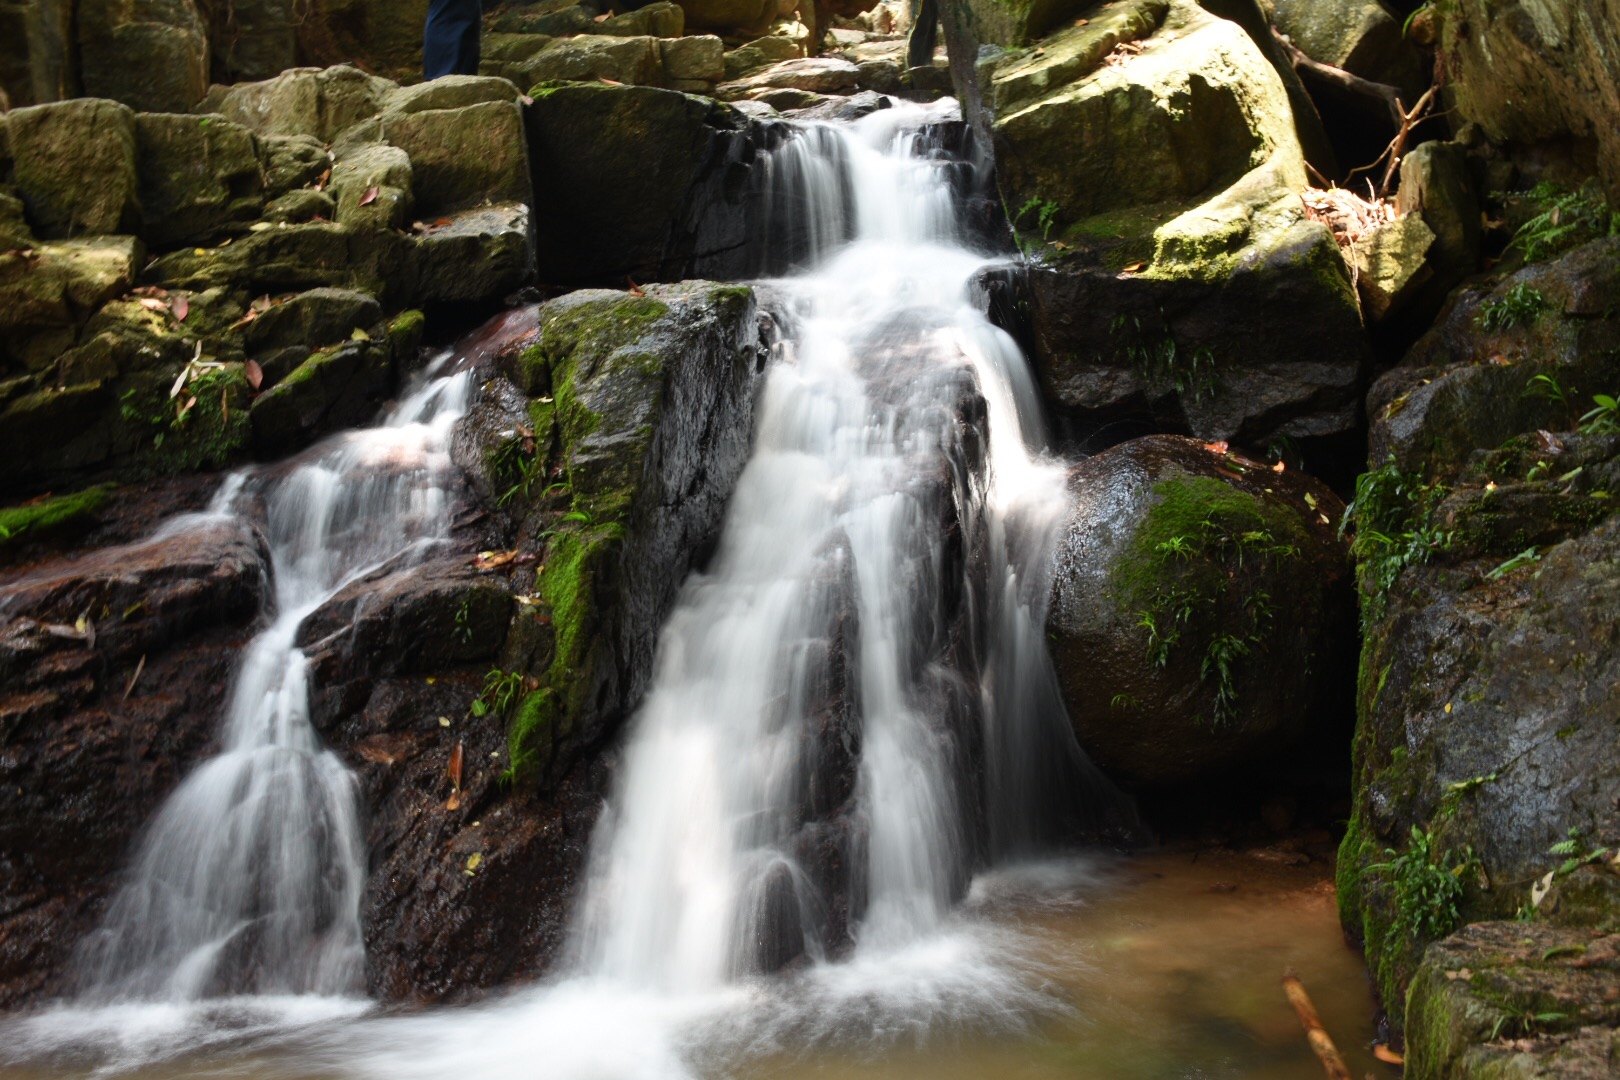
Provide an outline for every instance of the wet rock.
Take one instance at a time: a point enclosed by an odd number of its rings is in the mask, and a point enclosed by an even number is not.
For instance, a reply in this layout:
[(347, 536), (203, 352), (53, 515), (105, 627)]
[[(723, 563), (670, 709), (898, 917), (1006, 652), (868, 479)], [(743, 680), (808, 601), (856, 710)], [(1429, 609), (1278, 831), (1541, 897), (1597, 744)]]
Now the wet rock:
[(1062, 691), (1080, 743), (1101, 768), (1138, 786), (1163, 786), (1222, 775), (1233, 779), (1333, 723), (1335, 655), (1349, 640), (1349, 566), (1343, 544), (1334, 536), (1342, 506), (1326, 487), (1294, 471), (1280, 473), (1217, 448), (1174, 436), (1154, 436), (1125, 443), (1081, 462), (1070, 475), (1075, 504), (1060, 536), (1047, 631)]
[[(1361, 380), (1370, 357), (1347, 267), (1327, 228), (1305, 219), (1299, 196), (1307, 177), (1286, 95), (1274, 71), (1240, 28), (1186, 4), (1135, 0), (1110, 6), (1085, 26), (1070, 27), (1048, 38), (1037, 52), (1010, 55), (994, 65), (989, 92), (998, 109), (993, 130), (1002, 196), (1027, 249), (1042, 251), (1045, 264), (1031, 271), (1029, 309), (1037, 372), (1049, 396), (1080, 431), (1123, 420), (1261, 447), (1275, 438), (1346, 443), (1357, 428)], [(1232, 334), (1239, 326), (1266, 325), (1266, 335)], [(1134, 40), (1139, 53), (1115, 51)]]
[(563, 283), (665, 280), (711, 274), (719, 278), (747, 273), (749, 171), (763, 138), (757, 125), (737, 111), (711, 101), (662, 89), (582, 84), (544, 88), (525, 113), (536, 195), (537, 274), (543, 281)]
[(1620, 1060), (1620, 1008), (1612, 989), (1620, 979), (1620, 936), (1595, 930), (1563, 930), (1536, 924), (1496, 922), (1473, 925), (1430, 947), (1414, 980), (1408, 1010), (1405, 1075), (1418, 1080), (1482, 1080), (1486, 1077), (1555, 1077), (1590, 1080), (1611, 1076)]
[(1612, 200), (1620, 199), (1620, 44), (1611, 28), (1620, 24), (1620, 0), (1506, 0), (1464, 0), (1442, 11), (1439, 52), (1445, 59), (1445, 102), (1460, 121), (1479, 124), (1489, 138), (1538, 168), (1550, 161), (1562, 162), (1569, 175), (1581, 179), (1597, 170)]
[[(1532, 885), (1561, 866), (1565, 857), (1549, 850), (1576, 831), (1581, 851), (1620, 840), (1620, 772), (1611, 731), (1620, 718), (1620, 702), (1604, 689), (1620, 678), (1614, 645), (1620, 601), (1620, 526), (1606, 506), (1593, 505), (1586, 512), (1603, 523), (1559, 542), (1556, 536), (1532, 537), (1551, 542), (1511, 569), (1489, 576), (1519, 551), (1489, 550), (1496, 532), (1464, 527), (1459, 551), (1404, 570), (1386, 594), (1380, 616), (1367, 627), (1359, 695), (1354, 813), (1340, 855), (1340, 909), (1348, 928), (1362, 940), (1386, 1001), (1400, 1001), (1426, 941), (1404, 926), (1396, 909), (1386, 852), (1406, 850), (1414, 828), (1430, 836), (1435, 861), (1446, 866), (1478, 860), (1459, 905), (1463, 918), (1506, 917), (1533, 907)], [(1582, 916), (1576, 905), (1572, 921), (1614, 921), (1620, 890), (1611, 890)], [(1496, 497), (1473, 481), (1474, 499), (1489, 505)], [(1560, 906), (1543, 899), (1546, 912)]]
[(254, 137), (244, 128), (219, 116), (141, 113), (135, 119), (139, 198), (145, 214), (141, 235), (156, 248), (211, 242), (226, 233), (241, 230), (258, 216), (262, 206), (263, 174)]
[(261, 390), (268, 390), (307, 359), (313, 351), (351, 340), (354, 331), (375, 328), (382, 320), (383, 312), (376, 300), (365, 292), (336, 288), (317, 288), (297, 295), (284, 302), (270, 307), (249, 324), (243, 332), (244, 352), (258, 361), (264, 374)]
[[(0, 574), (0, 774), (9, 802), (0, 834), (0, 1000), (11, 1007), (69, 991), (72, 947), (92, 929), (137, 831), (189, 767), (209, 749), (238, 651), (256, 623), (269, 586), (264, 542), (246, 525), (216, 519), (162, 538), (65, 556)], [(159, 515), (174, 501), (161, 487), (150, 494)], [(82, 615), (95, 636), (75, 628)]]
[(530, 406), (536, 449), (556, 455), (546, 471), (567, 483), (570, 512), (546, 539), (537, 589), (549, 608), (556, 644), (514, 720), (511, 761), (522, 773), (553, 782), (569, 771), (583, 750), (614, 730), (639, 700), (648, 680), (656, 636), (698, 551), (715, 535), (726, 498), (748, 454), (754, 380), (763, 366), (764, 344), (752, 289), (689, 281), (678, 285), (648, 287), (643, 297), (596, 290), (569, 294), (541, 307), (538, 340), (511, 366), (511, 379), (538, 403)]
[(52, 239), (97, 234), (136, 233), (140, 222), (134, 113), (126, 106), (105, 100), (82, 99), (12, 110), (6, 118), (14, 180), (34, 230), (43, 238)]
[(373, 417), (395, 388), (397, 355), (392, 341), (364, 333), (314, 352), (253, 401), (250, 413), (254, 446), (261, 457), (276, 457), (305, 445), (330, 432), (361, 425)]
[(327, 726), (332, 718), (363, 708), (378, 681), (405, 674), (434, 673), (493, 658), (502, 647), (515, 604), (504, 583), (479, 574), (469, 554), (457, 552), (423, 564), (369, 575), (343, 588), (307, 618), (298, 631), (298, 643), (310, 658), (314, 687), (311, 704), (313, 721), (319, 727)]
[[(1471, 451), (1493, 449), (1516, 434), (1537, 429), (1568, 430), (1595, 393), (1607, 393), (1620, 382), (1620, 369), (1613, 360), (1620, 348), (1620, 322), (1609, 298), (1620, 288), (1620, 238), (1592, 242), (1551, 261), (1533, 264), (1497, 281), (1465, 288), (1456, 294), (1433, 329), (1418, 341), (1401, 365), (1379, 379), (1368, 396), (1370, 463), (1376, 466), (1391, 458), (1405, 471), (1427, 476), (1459, 465)], [(1534, 381), (1544, 374), (1552, 383)]]

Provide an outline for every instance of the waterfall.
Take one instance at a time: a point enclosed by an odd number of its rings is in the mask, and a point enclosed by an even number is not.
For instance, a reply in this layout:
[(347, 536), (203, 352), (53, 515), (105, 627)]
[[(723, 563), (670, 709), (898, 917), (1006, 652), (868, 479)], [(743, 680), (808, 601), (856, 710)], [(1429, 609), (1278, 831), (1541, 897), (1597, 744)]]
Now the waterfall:
[[(375, 427), (342, 435), (322, 444), (286, 469), (230, 477), (209, 508), (212, 515), (263, 513), (274, 591), (270, 622), (246, 647), (221, 725), (218, 753), (186, 777), (149, 825), (101, 928), (84, 942), (78, 962), (90, 1001), (194, 1001), (238, 994), (342, 994), (362, 991), (363, 951), (359, 913), (365, 863), (354, 779), (335, 755), (323, 748), (310, 719), (307, 661), (294, 642), (300, 622), (344, 585), (385, 564), (405, 563), (423, 554), (449, 531), (450, 431), (465, 409), (470, 376), (460, 373), (423, 381)], [(164, 528), (170, 532), (194, 525), (194, 517), (180, 517)]]
[(762, 392), (754, 452), (736, 487), (712, 564), (689, 582), (662, 636), (654, 679), (629, 735), (623, 763), (597, 834), (573, 936), (573, 973), (676, 994), (716, 990), (739, 976), (855, 951), (890, 950), (938, 930), (978, 867), (1036, 848), (1056, 824), (1106, 812), (1105, 786), (1079, 753), (1058, 696), (1042, 634), (1050, 546), (1066, 505), (1063, 466), (1044, 457), (1037, 393), (1015, 342), (987, 321), (969, 283), (987, 260), (964, 245), (950, 159), (929, 136), (940, 109), (884, 110), (848, 127), (812, 126), (776, 149), (764, 164), (769, 190), (762, 231), (808, 269), (777, 283), (797, 323)]

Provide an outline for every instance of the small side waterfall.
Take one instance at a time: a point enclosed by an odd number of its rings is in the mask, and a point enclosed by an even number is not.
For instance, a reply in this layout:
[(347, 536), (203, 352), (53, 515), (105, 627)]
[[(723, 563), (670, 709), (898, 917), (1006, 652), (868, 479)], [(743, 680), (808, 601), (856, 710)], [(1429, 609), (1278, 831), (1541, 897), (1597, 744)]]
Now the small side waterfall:
[(1043, 458), (1037, 393), (1016, 343), (987, 321), (969, 283), (986, 259), (965, 249), (948, 159), (929, 139), (930, 109), (894, 108), (847, 127), (811, 126), (764, 162), (771, 188), (763, 234), (787, 236), (808, 272), (777, 283), (794, 310), (793, 345), (767, 376), (753, 456), (736, 489), (713, 564), (690, 582), (661, 639), (658, 667), (597, 836), (574, 937), (573, 971), (656, 992), (698, 993), (796, 960), (897, 948), (938, 930), (979, 866), (1031, 851), (1061, 825), (1108, 812), (1107, 786), (1079, 753), (1059, 699), (1041, 631), (1049, 548), (1065, 506), (1063, 466)]
[[(212, 514), (255, 513), (261, 505), (275, 586), (271, 623), (248, 646), (223, 718), (219, 753), (188, 776), (151, 822), (101, 929), (84, 943), (79, 961), (90, 1001), (190, 1001), (236, 994), (338, 994), (360, 992), (364, 957), (359, 916), (365, 858), (353, 778), (334, 754), (323, 749), (310, 721), (307, 661), (294, 642), (299, 624), (341, 586), (386, 563), (413, 560), (446, 534), (449, 520), (450, 432), (466, 407), (470, 377), (464, 373), (426, 379), (376, 427), (342, 435), (322, 444), (286, 471), (233, 476), (213, 501)], [(183, 517), (166, 528), (187, 528)]]

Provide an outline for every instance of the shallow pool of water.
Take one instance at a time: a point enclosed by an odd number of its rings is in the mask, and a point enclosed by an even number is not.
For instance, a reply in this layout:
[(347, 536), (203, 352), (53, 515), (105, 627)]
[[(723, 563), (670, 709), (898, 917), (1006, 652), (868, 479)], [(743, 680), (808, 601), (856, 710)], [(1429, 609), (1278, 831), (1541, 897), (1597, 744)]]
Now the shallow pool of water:
[[(1374, 1005), (1360, 957), (1341, 941), (1328, 864), (1279, 849), (1247, 853), (1167, 850), (1135, 857), (1043, 864), (982, 878), (975, 885), (959, 933), (891, 957), (757, 985), (696, 1003), (627, 994), (611, 986), (570, 984), (519, 993), (480, 1007), (357, 1017), (358, 1003), (295, 1001), (222, 1010), (208, 1020), (148, 1006), (123, 1014), (63, 1014), (2, 1033), (0, 1080), (52, 1080), (101, 1072), (152, 1080), (228, 1077), (345, 1080), (352, 1077), (509, 1076), (604, 1080), (695, 1076), (731, 1080), (1031, 1080), (1207, 1078), (1305, 1078), (1323, 1075), (1280, 985), (1288, 970), (1300, 976), (1355, 1076), (1394, 1076), (1372, 1057)], [(86, 1041), (40, 1064), (37, 1050), (76, 1030)], [(37, 1047), (26, 1065), (17, 1056), (30, 1041)]]

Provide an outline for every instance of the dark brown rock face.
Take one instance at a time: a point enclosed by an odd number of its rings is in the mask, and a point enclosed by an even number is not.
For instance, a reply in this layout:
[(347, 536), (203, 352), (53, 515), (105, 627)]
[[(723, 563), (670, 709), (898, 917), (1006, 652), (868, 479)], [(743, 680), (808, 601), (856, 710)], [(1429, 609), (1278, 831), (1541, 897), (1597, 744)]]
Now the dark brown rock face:
[(60, 557), (0, 575), (0, 788), (8, 799), (0, 839), (0, 1005), (62, 993), (71, 979), (73, 946), (92, 927), (141, 825), (209, 746), (231, 679), (236, 654), (258, 620), (268, 581), (267, 553), (258, 532), (240, 521), (193, 518), (187, 527), (131, 544)]

